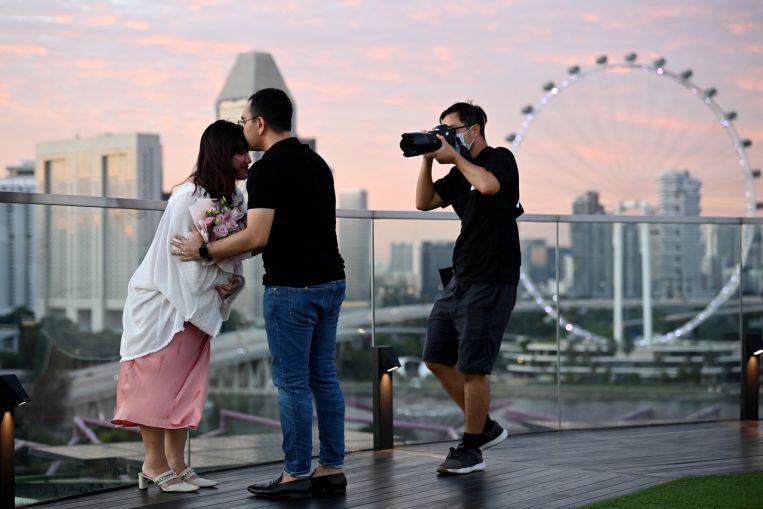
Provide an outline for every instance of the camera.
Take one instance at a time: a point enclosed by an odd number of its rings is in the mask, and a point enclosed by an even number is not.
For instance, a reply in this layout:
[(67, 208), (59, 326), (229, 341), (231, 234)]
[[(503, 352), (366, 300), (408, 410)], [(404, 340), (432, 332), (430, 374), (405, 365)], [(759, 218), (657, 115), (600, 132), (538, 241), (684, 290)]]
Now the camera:
[(450, 145), (456, 148), (456, 129), (443, 124), (427, 132), (423, 132), (405, 133), (401, 135), (400, 147), (405, 157), (412, 157), (435, 151), (440, 148), (442, 144), (440, 140), (436, 135), (439, 134), (443, 136)]

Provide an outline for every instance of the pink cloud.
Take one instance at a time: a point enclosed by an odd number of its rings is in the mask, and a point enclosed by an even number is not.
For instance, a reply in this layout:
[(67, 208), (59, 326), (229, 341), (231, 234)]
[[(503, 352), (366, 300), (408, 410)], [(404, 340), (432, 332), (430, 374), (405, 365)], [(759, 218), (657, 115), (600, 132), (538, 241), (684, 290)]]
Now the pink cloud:
[(737, 35), (741, 35), (746, 33), (756, 28), (756, 24), (752, 22), (732, 22), (726, 25), (729, 32)]
[(323, 96), (327, 96), (335, 98), (340, 98), (352, 95), (362, 90), (361, 86), (346, 83), (335, 82), (331, 83), (315, 84), (314, 88), (320, 92)]
[(399, 48), (389, 47), (375, 47), (369, 49), (366, 53), (366, 57), (372, 60), (381, 61), (389, 61), (391, 58), (399, 53)]
[(106, 69), (110, 63), (104, 60), (92, 59), (76, 59), (71, 61), (70, 60), (70, 65), (75, 67), (79, 69)]
[(606, 145), (602, 144), (590, 145), (579, 143), (574, 146), (574, 149), (582, 159), (592, 162), (594, 161), (611, 165), (615, 164), (621, 160), (623, 156), (623, 147), (618, 147), (613, 143)]
[(740, 78), (735, 81), (735, 83), (738, 87), (746, 91), (759, 93), (763, 93), (763, 80), (758, 79), (744, 78)]
[(594, 12), (583, 12), (577, 15), (579, 20), (584, 21), (590, 23), (599, 23), (600, 17), (598, 13)]
[(646, 15), (653, 18), (657, 18), (661, 19), (666, 18), (681, 18), (699, 15), (708, 15), (708, 8), (704, 6), (689, 4), (684, 4), (682, 5), (664, 5), (657, 7), (651, 7), (646, 9)]
[(199, 13), (211, 7), (219, 7), (223, 5), (230, 5), (232, 0), (193, 0), (187, 3), (187, 8), (196, 13)]
[(139, 37), (133, 37), (129, 40), (137, 45), (150, 46), (156, 46), (161, 47), (171, 52), (181, 54), (194, 54), (203, 53), (217, 55), (228, 55), (243, 52), (249, 50), (249, 46), (242, 43), (229, 43), (210, 41), (206, 41), (200, 39), (158, 34)]
[(160, 103), (172, 102), (175, 98), (172, 94), (158, 90), (154, 89), (145, 89), (147, 90), (142, 90), (135, 95), (149, 101)]
[(444, 46), (436, 46), (432, 48), (432, 51), (437, 58), (442, 61), (447, 62), (453, 62), (453, 56), (450, 47)]
[(47, 55), (48, 51), (46, 47), (37, 44), (15, 43), (0, 43), (0, 54), (10, 54), (18, 56)]
[(0, 106), (6, 106), (10, 103), (11, 95), (9, 86), (5, 83), (0, 83)]
[(417, 21), (433, 20), (439, 17), (438, 12), (434, 9), (422, 9), (417, 11), (413, 11), (408, 14), (408, 18)]
[(78, 19), (82, 24), (90, 26), (109, 26), (115, 24), (116, 18), (114, 15), (101, 15), (99, 16), (80, 16)]
[(169, 78), (171, 73), (149, 69), (142, 69), (136, 72), (134, 71), (130, 73), (130, 79), (133, 84), (138, 87), (153, 87), (166, 82)]
[(529, 59), (535, 62), (544, 63), (548, 63), (561, 66), (579, 65), (583, 62), (593, 61), (593, 56), (586, 56), (582, 57), (578, 54), (565, 54), (557, 53), (555, 54), (549, 54), (533, 55), (529, 56)]
[(717, 126), (713, 124), (700, 124), (675, 117), (665, 116), (658, 116), (653, 114), (617, 112), (614, 116), (616, 120), (635, 125), (656, 126), (679, 132), (710, 133), (715, 132)]
[(342, 0), (341, 3), (344, 7), (355, 8), (362, 6), (363, 2), (363, 0)]
[(401, 81), (400, 75), (397, 71), (393, 70), (381, 70), (372, 72), (368, 76), (370, 80), (376, 81), (393, 82), (397, 82)]
[(150, 26), (148, 22), (141, 20), (127, 20), (122, 23), (124, 27), (134, 30), (140, 31), (144, 31), (149, 30)]

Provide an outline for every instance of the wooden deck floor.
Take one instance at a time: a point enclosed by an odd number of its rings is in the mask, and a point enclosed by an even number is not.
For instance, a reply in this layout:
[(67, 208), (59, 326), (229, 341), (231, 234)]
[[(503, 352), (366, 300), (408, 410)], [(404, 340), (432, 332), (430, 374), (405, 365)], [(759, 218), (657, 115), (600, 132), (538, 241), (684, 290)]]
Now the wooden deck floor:
[(254, 497), (244, 489), (248, 484), (276, 476), (280, 471), (280, 463), (233, 469), (204, 475), (220, 481), (219, 487), (192, 494), (162, 494), (153, 486), (145, 493), (134, 487), (87, 495), (33, 506), (67, 509), (136, 508), (169, 509), (214, 508), (234, 509), (243, 508), (445, 508), (541, 508), (574, 507), (599, 500), (615, 497), (681, 477), (763, 470), (763, 425), (759, 422), (720, 422), (712, 423), (625, 428), (590, 431), (564, 431), (515, 436), (483, 454), (488, 467), (486, 471), (463, 476), (438, 476), (434, 469), (454, 442), (402, 447), (383, 452), (363, 451), (349, 454), (345, 460), (349, 483), (347, 495), (340, 497), (293, 500), (271, 500)]

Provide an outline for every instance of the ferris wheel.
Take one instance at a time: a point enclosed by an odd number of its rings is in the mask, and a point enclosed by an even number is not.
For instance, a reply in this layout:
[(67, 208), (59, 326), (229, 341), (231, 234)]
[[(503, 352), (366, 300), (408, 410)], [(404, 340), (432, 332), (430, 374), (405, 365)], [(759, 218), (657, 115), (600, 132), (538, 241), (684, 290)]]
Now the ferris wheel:
[[(692, 80), (692, 70), (673, 72), (666, 68), (666, 60), (662, 57), (650, 63), (639, 63), (635, 53), (630, 53), (620, 62), (610, 62), (607, 56), (597, 58), (594, 66), (584, 69), (577, 65), (567, 68), (567, 76), (557, 83), (549, 82), (542, 86), (543, 94), (536, 103), (522, 108), (524, 118), (520, 129), (506, 137), (520, 160), (523, 183), (538, 187), (538, 196), (552, 195), (538, 207), (544, 210), (570, 204), (547, 190), (550, 168), (556, 186), (581, 192), (593, 188), (601, 189), (613, 213), (620, 214), (627, 208), (638, 206), (646, 213), (655, 203), (657, 174), (669, 170), (688, 169), (702, 186), (703, 209), (714, 215), (754, 216), (763, 205), (755, 200), (755, 182), (762, 173), (751, 167), (747, 152), (752, 140), (741, 138), (733, 125), (738, 113), (724, 110), (716, 101), (716, 88), (703, 89)], [(651, 305), (644, 304), (644, 331), (638, 345), (670, 342), (684, 337), (712, 316), (740, 287), (741, 267), (746, 261), (753, 241), (754, 229), (744, 225), (741, 234), (740, 259), (721, 288), (695, 316), (673, 330), (656, 334), (651, 330)], [(555, 308), (556, 294), (548, 298), (523, 269), (520, 277), (523, 285), (535, 302), (571, 336), (595, 342), (606, 341), (603, 337), (565, 319)], [(616, 302), (614, 336), (617, 341), (619, 328)], [(531, 128), (537, 137), (537, 142), (527, 143)], [(646, 284), (643, 295), (645, 301), (652, 297)], [(642, 242), (648, 242), (648, 236), (642, 235)], [(544, 122), (549, 117), (555, 122)]]

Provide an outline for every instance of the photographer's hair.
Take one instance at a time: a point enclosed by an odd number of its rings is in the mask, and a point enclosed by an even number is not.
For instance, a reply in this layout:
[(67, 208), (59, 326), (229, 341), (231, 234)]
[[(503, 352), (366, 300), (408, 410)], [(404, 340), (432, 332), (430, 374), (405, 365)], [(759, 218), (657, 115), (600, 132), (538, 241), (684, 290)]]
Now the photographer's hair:
[(195, 186), (204, 188), (212, 199), (219, 200), (224, 197), (231, 200), (235, 192), (236, 172), (232, 164), (233, 156), (250, 150), (241, 126), (225, 120), (218, 120), (207, 127), (201, 137), (196, 167), (187, 180), (194, 182)]
[(444, 117), (453, 113), (457, 113), (461, 122), (465, 125), (471, 125), (476, 124), (480, 126), (480, 132), (482, 137), (485, 138), (485, 125), (487, 121), (487, 117), (485, 112), (481, 107), (470, 102), (457, 102), (441, 113), (439, 120), (441, 124)]
[(251, 117), (261, 117), (266, 120), (274, 132), (279, 133), (291, 131), (292, 127), (292, 121), (293, 107), (291, 101), (286, 93), (282, 90), (274, 88), (266, 88), (258, 91), (249, 98), (251, 113)]

